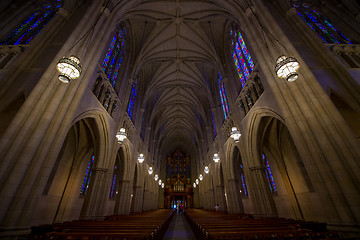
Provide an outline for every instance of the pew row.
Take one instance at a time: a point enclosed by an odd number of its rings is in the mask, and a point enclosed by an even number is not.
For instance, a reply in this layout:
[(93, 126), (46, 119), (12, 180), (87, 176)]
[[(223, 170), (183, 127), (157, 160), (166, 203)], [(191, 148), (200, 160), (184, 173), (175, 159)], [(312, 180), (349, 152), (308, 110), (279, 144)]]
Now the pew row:
[(185, 216), (191, 227), (198, 239), (217, 239), (260, 240), (295, 240), (299, 239), (303, 240), (312, 239), (342, 239), (341, 233), (326, 231), (326, 223), (310, 222), (292, 219), (276, 218), (268, 218), (254, 219), (253, 216), (246, 214), (234, 214), (218, 213), (211, 211), (200, 209), (187, 209), (185, 212)]
[(162, 239), (163, 236), (173, 216), (173, 211), (169, 209), (161, 209), (153, 211), (128, 215), (112, 215), (100, 220), (77, 220), (60, 223), (35, 226), (31, 227), (31, 234), (22, 236), (18, 239), (41, 240), (45, 239), (58, 240), (70, 240), (74, 239), (87, 240), (93, 239), (106, 240), (130, 240), (134, 239), (153, 240)]

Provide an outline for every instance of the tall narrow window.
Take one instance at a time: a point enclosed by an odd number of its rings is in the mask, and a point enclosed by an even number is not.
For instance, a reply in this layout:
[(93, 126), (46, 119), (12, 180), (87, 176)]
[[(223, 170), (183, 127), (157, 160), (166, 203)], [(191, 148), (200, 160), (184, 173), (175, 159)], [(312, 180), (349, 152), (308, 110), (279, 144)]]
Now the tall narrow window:
[(132, 86), (131, 94), (130, 94), (128, 106), (127, 111), (127, 113), (131, 120), (134, 122), (134, 118), (133, 120), (134, 114), (133, 115), (134, 111), (136, 98), (137, 88), (137, 81), (135, 81)]
[(80, 195), (83, 196), (86, 194), (90, 184), (90, 181), (94, 164), (94, 156), (93, 154), (89, 162), (88, 161), (88, 165), (83, 182), (83, 183), (82, 187), (80, 191)]
[(244, 165), (240, 164), (240, 176), (242, 185), (241, 186), (242, 190), (241, 188), (241, 193), (246, 196), (248, 196), (247, 186), (246, 183), (244, 174), (243, 170), (243, 166)]
[(249, 53), (242, 35), (239, 30), (231, 29), (230, 32), (230, 36), (231, 42), (233, 49), (232, 55), (234, 62), (242, 87), (244, 87), (246, 83), (246, 81), (250, 78), (250, 74), (253, 70), (254, 68), (254, 64), (250, 54)]
[(219, 89), (221, 101), (224, 114), (225, 120), (228, 117), (231, 111), (230, 108), (227, 96), (225, 85), (223, 81), (222, 75), (221, 75), (219, 71), (218, 75), (219, 85)]
[(120, 28), (116, 30), (102, 64), (102, 68), (106, 75), (108, 79), (111, 83), (113, 87), (115, 86), (118, 75), (119, 70), (124, 56), (124, 50), (126, 41), (125, 40), (125, 29), (124, 27), (120, 27)]
[(269, 163), (264, 153), (262, 156), (263, 163), (265, 167), (265, 172), (270, 188), (271, 192), (276, 193), (277, 191), (276, 186)]
[(119, 167), (116, 161), (114, 168), (113, 178), (112, 181), (110, 191), (109, 198), (114, 198), (116, 195), (118, 190), (119, 174), (120, 170), (119, 172)]
[(214, 115), (214, 113), (215, 112), (211, 111), (212, 123), (212, 128), (213, 138), (215, 138), (217, 136), (216, 127)]
[(339, 29), (338, 29), (327, 19), (319, 12), (310, 5), (310, 1), (300, 0), (293, 0), (291, 1), (293, 8), (294, 6), (298, 14), (308, 25), (323, 41), (325, 43), (348, 44), (352, 44), (351, 40), (343, 35)]
[(59, 0), (55, 1), (44, 1), (42, 8), (35, 11), (30, 15), (14, 30), (9, 34), (5, 40), (1, 41), (0, 45), (13, 45), (28, 44), (43, 28), (51, 19), (55, 14), (58, 9), (63, 5), (63, 0)]
[(142, 140), (144, 140), (145, 128), (145, 119), (143, 115), (142, 120), (142, 122), (140, 132), (140, 136)]

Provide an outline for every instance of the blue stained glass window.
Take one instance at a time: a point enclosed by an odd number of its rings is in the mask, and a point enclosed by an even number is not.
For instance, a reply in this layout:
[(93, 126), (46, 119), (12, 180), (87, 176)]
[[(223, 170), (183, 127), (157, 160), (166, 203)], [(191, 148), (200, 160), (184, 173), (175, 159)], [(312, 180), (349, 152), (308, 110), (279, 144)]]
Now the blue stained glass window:
[(217, 136), (216, 127), (214, 115), (214, 112), (211, 112), (212, 116), (212, 125), (213, 137), (215, 138)]
[(83, 182), (83, 183), (82, 187), (80, 191), (80, 195), (85, 195), (89, 187), (90, 183), (91, 175), (92, 175), (92, 171), (94, 164), (94, 155), (92, 155), (92, 156), (88, 164), (88, 165)]
[(62, 1), (56, 1), (43, 6), (42, 9), (39, 9), (34, 12), (28, 17), (14, 30), (10, 33), (6, 39), (0, 42), (0, 45), (13, 45), (28, 44), (43, 28), (51, 19), (55, 14), (58, 9), (62, 6)]
[(248, 192), (246, 183), (243, 171), (243, 167), (241, 163), (240, 165), (240, 175), (242, 186), (242, 194), (245, 194), (243, 195), (248, 196)]
[(234, 61), (235, 67), (237, 71), (242, 87), (244, 87), (246, 83), (246, 81), (250, 78), (250, 74), (253, 70), (254, 68), (254, 64), (250, 54), (249, 53), (245, 43), (242, 35), (240, 31), (231, 29), (230, 32), (231, 44), (232, 42), (233, 50), (232, 57)]
[(115, 86), (119, 71), (124, 55), (124, 50), (126, 42), (125, 35), (125, 28), (122, 27), (116, 31), (113, 37), (106, 54), (105, 56), (102, 64), (102, 68), (108, 79), (111, 83), (113, 87)]
[(109, 197), (111, 198), (115, 197), (116, 192), (118, 184), (117, 183), (119, 174), (119, 170), (117, 164), (116, 164), (114, 168), (114, 172), (111, 186)]
[(262, 155), (263, 163), (265, 166), (265, 172), (270, 188), (271, 192), (275, 193), (276, 191), (277, 193), (276, 185), (271, 171), (269, 163), (265, 155), (265, 154)]
[(336, 28), (333, 24), (320, 13), (309, 4), (309, 1), (301, 0), (292, 0), (292, 5), (296, 10), (298, 14), (316, 34), (322, 39), (324, 43), (347, 44), (352, 44), (351, 40), (343, 35), (340, 30)]
[(133, 120), (134, 114), (133, 115), (134, 111), (136, 98), (137, 88), (137, 82), (135, 81), (132, 86), (131, 94), (130, 94), (128, 106), (127, 111), (127, 113), (131, 120), (134, 122), (134, 118)]
[(223, 81), (222, 76), (219, 71), (218, 75), (219, 85), (220, 98), (221, 98), (222, 107), (224, 114), (225, 120), (228, 117), (231, 111), (230, 108), (226, 91), (225, 85)]

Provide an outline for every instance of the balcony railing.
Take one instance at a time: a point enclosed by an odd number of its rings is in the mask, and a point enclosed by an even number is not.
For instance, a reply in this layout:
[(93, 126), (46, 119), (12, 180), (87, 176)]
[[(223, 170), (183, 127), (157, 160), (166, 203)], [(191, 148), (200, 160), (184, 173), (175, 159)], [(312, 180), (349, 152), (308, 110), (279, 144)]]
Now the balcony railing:
[(238, 97), (236, 102), (238, 103), (243, 111), (244, 115), (245, 116), (250, 110), (254, 105), (264, 91), (264, 88), (262, 83), (257, 73), (253, 72), (251, 76), (247, 81), (245, 85), (241, 91)]
[(98, 100), (109, 114), (109, 115), (113, 117), (119, 103), (120, 103), (120, 99), (118, 98), (117, 94), (110, 83), (104, 75), (100, 73), (96, 80), (93, 90), (94, 95), (96, 96)]

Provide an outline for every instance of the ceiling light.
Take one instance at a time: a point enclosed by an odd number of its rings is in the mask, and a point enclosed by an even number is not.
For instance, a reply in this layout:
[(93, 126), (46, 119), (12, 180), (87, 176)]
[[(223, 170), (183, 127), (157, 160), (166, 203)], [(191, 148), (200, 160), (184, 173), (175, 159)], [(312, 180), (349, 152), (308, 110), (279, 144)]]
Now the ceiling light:
[(300, 66), (300, 65), (296, 58), (292, 57), (280, 56), (277, 60), (276, 62), (275, 71), (278, 77), (283, 78), (290, 82), (295, 81), (298, 77), (298, 76), (297, 72)]
[(118, 143), (122, 143), (127, 137), (127, 135), (125, 129), (126, 128), (122, 128), (117, 132), (116, 136), (118, 140)]
[(58, 78), (61, 82), (68, 83), (72, 80), (80, 77), (82, 70), (81, 66), (80, 65), (80, 61), (78, 57), (74, 56), (70, 56), (69, 58), (65, 57), (61, 58), (57, 64), (57, 69), (60, 73), (58, 77)]
[(230, 132), (230, 137), (234, 139), (235, 142), (239, 142), (239, 139), (241, 135), (240, 131), (235, 127), (232, 127), (231, 134)]

